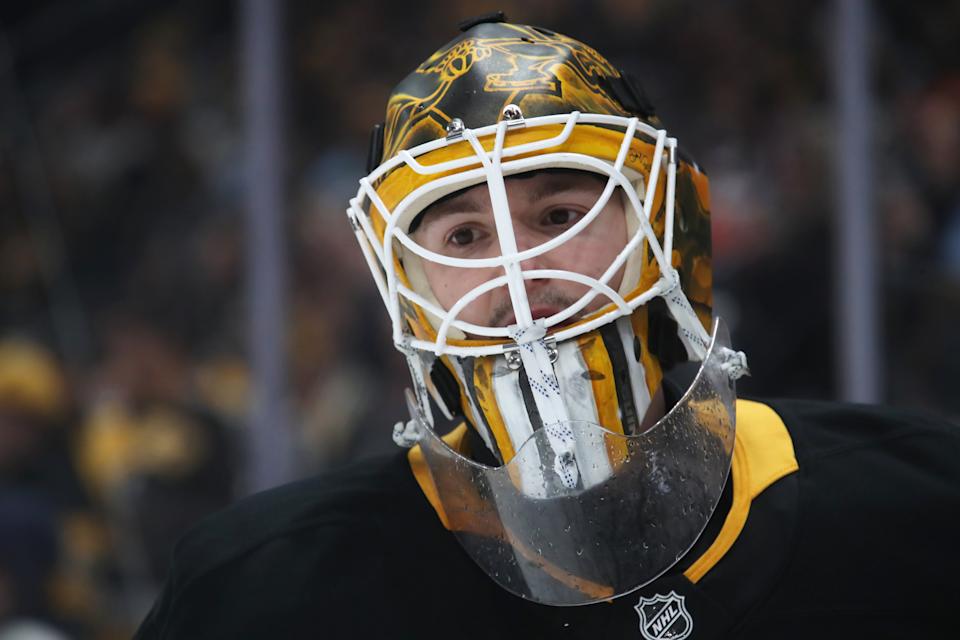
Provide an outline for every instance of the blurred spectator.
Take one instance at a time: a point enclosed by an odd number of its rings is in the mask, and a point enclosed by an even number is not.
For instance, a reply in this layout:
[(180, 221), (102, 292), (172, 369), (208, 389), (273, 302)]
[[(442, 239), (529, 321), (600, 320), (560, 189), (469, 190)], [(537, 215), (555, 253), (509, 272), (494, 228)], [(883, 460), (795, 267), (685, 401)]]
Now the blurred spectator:
[(176, 340), (146, 320), (125, 316), (112, 321), (104, 355), (91, 388), (88, 392), (90, 407), (78, 444), (79, 467), (91, 491), (104, 505), (118, 534), (122, 534), (121, 561), (127, 578), (144, 589), (143, 598), (151, 596), (150, 589), (164, 578), (169, 554), (176, 539), (199, 518), (229, 503), (233, 499), (237, 464), (234, 434), (224, 421), (198, 402), (185, 353)]
[(0, 595), (0, 618), (53, 622), (75, 632), (99, 624), (102, 569), (108, 562), (103, 528), (86, 495), (73, 465), (71, 428), (75, 419), (63, 373), (52, 355), (39, 345), (19, 337), (0, 340)]
[(58, 429), (66, 411), (66, 391), (62, 373), (50, 354), (37, 345), (24, 339), (8, 338), (0, 341), (0, 476), (5, 486), (28, 487), (40, 490), (59, 499), (64, 499), (66, 486), (71, 483), (64, 473), (61, 457), (68, 454), (60, 445), (63, 441), (62, 434)]

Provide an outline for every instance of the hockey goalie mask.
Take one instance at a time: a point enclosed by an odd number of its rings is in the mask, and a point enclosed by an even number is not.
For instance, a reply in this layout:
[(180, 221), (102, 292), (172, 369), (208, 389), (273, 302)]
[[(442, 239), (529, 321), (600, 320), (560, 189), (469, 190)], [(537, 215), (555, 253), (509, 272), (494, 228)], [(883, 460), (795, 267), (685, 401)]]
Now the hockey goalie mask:
[[(392, 92), (385, 124), (374, 130), (371, 168), (347, 212), (391, 318), (395, 346), (407, 356), (413, 380), (410, 421), (394, 436), (420, 446), (436, 491), (434, 507), (474, 558), (498, 584), (525, 598), (552, 605), (583, 604), (622, 595), (658, 577), (691, 547), (713, 513), (729, 470), (733, 439), (733, 379), (743, 371), (743, 358), (729, 349), (720, 324), (710, 336), (711, 290), (709, 204), (706, 176), (679, 152), (677, 141), (660, 126), (638, 85), (584, 44), (538, 27), (481, 22), (434, 54)], [(663, 366), (679, 356), (703, 362), (694, 384), (665, 416), (659, 400)], [(472, 452), (461, 428), (444, 441), (436, 432), (430, 397), (448, 418), (461, 416), (477, 436)]]

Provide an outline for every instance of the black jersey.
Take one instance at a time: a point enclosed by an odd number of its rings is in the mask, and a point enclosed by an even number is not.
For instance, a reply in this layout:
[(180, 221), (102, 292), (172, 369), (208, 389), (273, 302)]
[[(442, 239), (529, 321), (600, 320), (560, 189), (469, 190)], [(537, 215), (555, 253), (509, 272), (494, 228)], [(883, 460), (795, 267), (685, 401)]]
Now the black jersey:
[(760, 404), (740, 401), (732, 474), (721, 504), (701, 540), (669, 573), (640, 590), (608, 602), (576, 607), (550, 607), (525, 601), (501, 589), (476, 566), (441, 523), (428, 498), (431, 488), (419, 485), (406, 455), (360, 462), (342, 471), (258, 494), (203, 522), (177, 545), (167, 585), (138, 632), (137, 638), (632, 638), (660, 639), (703, 638), (960, 638), (954, 617), (960, 605), (955, 548), (960, 537), (960, 428), (920, 414), (872, 407), (789, 401)]

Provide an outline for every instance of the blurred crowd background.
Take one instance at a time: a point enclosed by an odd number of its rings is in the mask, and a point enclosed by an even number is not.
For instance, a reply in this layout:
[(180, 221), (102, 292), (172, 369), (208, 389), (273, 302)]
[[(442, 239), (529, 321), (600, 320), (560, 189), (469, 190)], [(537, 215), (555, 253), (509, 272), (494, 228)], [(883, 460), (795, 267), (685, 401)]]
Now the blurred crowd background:
[[(55, 0), (0, 8), (0, 638), (128, 638), (157, 592), (173, 542), (191, 522), (239, 497), (248, 456), (242, 445), (252, 381), (247, 358), (241, 62), (238, 6), (232, 2)], [(385, 315), (342, 211), (365, 167), (367, 139), (392, 85), (455, 32), (458, 21), (493, 9), (580, 38), (641, 78), (665, 122), (712, 176), (716, 304), (734, 327), (735, 343), (749, 354), (753, 376), (740, 387), (748, 394), (836, 398), (833, 253), (838, 147), (830, 62), (836, 5), (829, 2), (610, 0), (556, 2), (544, 0), (379, 2), (356, 0), (350, 3), (284, 2), (283, 50), (287, 159), (284, 224), (287, 251), (289, 399), (301, 476), (391, 447), (391, 426), (401, 417), (405, 367), (390, 345)], [(960, 2), (877, 1), (870, 4), (875, 224), (878, 231), (884, 401), (960, 416), (960, 89)]]

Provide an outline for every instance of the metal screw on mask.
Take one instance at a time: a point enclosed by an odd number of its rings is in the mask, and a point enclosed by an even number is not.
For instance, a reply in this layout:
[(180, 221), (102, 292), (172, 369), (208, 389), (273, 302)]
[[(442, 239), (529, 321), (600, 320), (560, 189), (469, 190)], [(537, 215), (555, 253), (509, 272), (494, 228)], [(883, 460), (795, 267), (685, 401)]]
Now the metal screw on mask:
[(510, 127), (522, 126), (524, 123), (524, 119), (523, 114), (520, 108), (514, 104), (507, 104), (502, 111), (502, 120), (507, 121)]
[(446, 127), (446, 139), (449, 141), (461, 138), (465, 129), (465, 123), (459, 118), (453, 118)]

